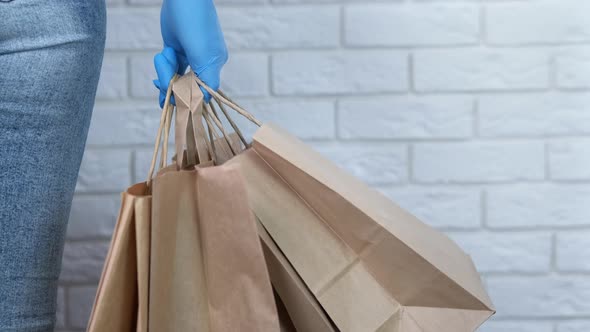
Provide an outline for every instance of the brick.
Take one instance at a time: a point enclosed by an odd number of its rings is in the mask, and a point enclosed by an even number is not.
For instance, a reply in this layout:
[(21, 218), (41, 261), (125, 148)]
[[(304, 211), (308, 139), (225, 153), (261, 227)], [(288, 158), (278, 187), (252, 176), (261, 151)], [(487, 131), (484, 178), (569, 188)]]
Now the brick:
[(222, 72), (221, 87), (229, 96), (265, 96), (269, 94), (269, 60), (267, 55), (260, 53), (232, 53)]
[(548, 87), (549, 83), (549, 57), (542, 52), (531, 50), (489, 50), (470, 49), (466, 50), (439, 50), (417, 51), (414, 55), (414, 80), (416, 89), (420, 91), (488, 91), (507, 90), (540, 89)]
[(411, 139), (434, 138), (461, 138), (472, 135), (473, 115), (473, 102), (472, 98), (444, 96), (445, 97), (399, 97), (355, 99), (355, 100), (346, 99), (339, 102), (338, 112), (338, 125), (340, 137), (350, 139), (366, 138), (375, 139)]
[(498, 228), (549, 227), (560, 227), (590, 225), (590, 188), (585, 185), (530, 184), (532, 185), (510, 185), (491, 188), (487, 190), (487, 220), (490, 227)]
[(106, 49), (127, 50), (143, 49), (162, 50), (163, 44), (160, 28), (160, 10), (157, 8), (110, 8), (107, 13), (107, 32)]
[(542, 142), (508, 142), (496, 143), (489, 142), (423, 143), (415, 145), (413, 153), (413, 170), (414, 178), (419, 182), (456, 182), (460, 183), (481, 182), (494, 182), (528, 180), (538, 180), (544, 178), (544, 147)]
[(340, 40), (340, 9), (335, 6), (314, 6), (312, 7), (241, 7), (237, 8), (225, 7), (220, 7), (218, 11), (220, 21), (228, 47), (235, 49), (302, 48), (334, 47), (338, 45)]
[(590, 133), (590, 113), (586, 111), (590, 100), (590, 94), (565, 94), (557, 93), (539, 94), (492, 96), (481, 97), (479, 101), (479, 131), (481, 135), (491, 137), (529, 137), (584, 134)]
[(62, 287), (58, 287), (57, 294), (57, 303), (56, 318), (55, 329), (65, 328), (66, 318), (65, 295), (65, 289)]
[(488, 321), (481, 326), (477, 331), (480, 332), (553, 332), (553, 323), (549, 321), (531, 322), (525, 321)]
[(345, 13), (345, 38), (347, 45), (358, 46), (413, 46), (436, 45), (462, 45), (479, 43), (479, 9), (473, 5), (444, 5), (436, 4), (427, 6), (419, 5), (381, 4), (363, 4), (346, 6)]
[(76, 192), (120, 192), (130, 185), (130, 155), (129, 151), (121, 150), (86, 150), (84, 154), (76, 188)]
[(99, 242), (94, 241), (90, 242), (66, 242), (63, 255), (62, 264), (62, 268), (60, 276), (60, 280), (66, 282), (74, 282), (78, 283), (89, 282), (98, 282), (100, 278), (104, 263), (109, 247), (110, 242), (106, 241)]
[(590, 314), (590, 279), (586, 276), (559, 276), (495, 277), (490, 276), (486, 279), (489, 291), (496, 308), (502, 308), (498, 312), (498, 318), (506, 318), (531, 317), (544, 318), (548, 316), (562, 318), (584, 316)]
[(110, 238), (114, 229), (117, 218), (120, 205), (120, 197), (117, 195), (109, 195), (107, 196), (75, 196), (72, 204), (67, 231), (67, 235), (68, 239), (101, 238)]
[(130, 93), (132, 97), (149, 99), (153, 102), (154, 107), (158, 107), (158, 102), (159, 92), (153, 83), (153, 79), (157, 79), (157, 75), (155, 69), (153, 59), (155, 52), (152, 54), (132, 56), (130, 62)]
[(93, 304), (96, 293), (96, 286), (75, 286), (70, 288), (68, 294), (68, 308), (69, 326), (72, 328), (86, 328)]
[(556, 239), (556, 256), (558, 269), (562, 271), (583, 271), (587, 272), (590, 271), (590, 232), (574, 231), (576, 232), (570, 232), (558, 233)]
[(393, 187), (395, 188), (383, 189), (381, 190), (396, 203), (410, 212), (424, 222), (436, 228), (469, 229), (475, 229), (481, 226), (480, 212), (481, 202), (480, 194), (478, 190), (460, 188), (426, 188), (404, 187)]
[[(263, 122), (272, 122), (277, 124), (300, 138), (309, 140), (314, 139), (327, 139), (335, 137), (335, 106), (332, 101), (278, 100), (273, 101), (257, 100), (245, 100), (237, 102), (242, 106)], [(228, 109), (231, 115), (243, 132), (245, 136), (251, 137), (257, 127), (235, 112)]]
[(160, 110), (158, 104), (147, 106), (124, 106), (97, 106), (94, 111), (88, 136), (87, 144), (103, 146), (105, 145), (138, 144), (154, 145), (160, 118)]
[(555, 56), (556, 70), (556, 79), (558, 87), (567, 88), (590, 88), (590, 50), (586, 49), (574, 48), (574, 49), (564, 54), (560, 54)]
[(105, 54), (104, 60), (103, 60), (101, 72), (96, 95), (97, 99), (121, 99), (127, 95), (127, 68), (125, 56)]
[(407, 55), (403, 52), (381, 50), (379, 51), (335, 51), (313, 52), (297, 52), (279, 53), (273, 56), (272, 62), (273, 78), (273, 91), (280, 95), (291, 95), (296, 94), (309, 95), (390, 92), (403, 91), (408, 88), (407, 69)]
[(547, 233), (524, 233), (496, 232), (492, 233), (484, 232), (479, 232), (475, 233), (469, 232), (458, 232), (449, 234), (472, 258), (479, 272), (520, 272), (525, 273), (548, 272), (550, 268), (551, 254), (551, 234)]
[(329, 159), (358, 178), (371, 185), (401, 183), (406, 182), (408, 177), (407, 156), (407, 148), (403, 145), (383, 145), (373, 146), (350, 144), (341, 145), (323, 146), (316, 146), (317, 150)]
[(580, 321), (562, 322), (558, 323), (556, 332), (585, 332), (590, 331), (590, 321), (586, 320), (584, 321)]
[(544, 43), (573, 43), (590, 41), (590, 23), (585, 15), (590, 9), (590, 5), (586, 2), (564, 0), (559, 2), (543, 1), (533, 3), (521, 2), (515, 2), (491, 5), (486, 7), (486, 31), (488, 41), (493, 44), (514, 45)]
[(586, 139), (568, 139), (566, 140), (561, 140), (548, 143), (548, 149), (550, 176), (552, 179), (563, 180), (577, 180), (590, 179), (590, 140)]

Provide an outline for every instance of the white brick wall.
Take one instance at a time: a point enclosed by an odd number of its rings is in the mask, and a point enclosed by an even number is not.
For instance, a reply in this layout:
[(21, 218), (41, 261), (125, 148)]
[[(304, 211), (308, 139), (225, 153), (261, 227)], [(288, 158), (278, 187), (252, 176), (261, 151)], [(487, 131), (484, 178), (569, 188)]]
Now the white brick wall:
[[(485, 332), (589, 332), (590, 324), (590, 4), (582, 0), (370, 0), (216, 0), (231, 54), (223, 76), (223, 88), (260, 118), (281, 124), (436, 228), (446, 232), (473, 257), (486, 282), (499, 314), (480, 329)], [(145, 179), (159, 116), (151, 57), (162, 47), (159, 32), (159, 0), (109, 0), (107, 49), (86, 151), (70, 219), (58, 304), (58, 331), (83, 331), (90, 311), (102, 263), (118, 211), (120, 191), (133, 182)], [(249, 135), (255, 129), (244, 124)]]

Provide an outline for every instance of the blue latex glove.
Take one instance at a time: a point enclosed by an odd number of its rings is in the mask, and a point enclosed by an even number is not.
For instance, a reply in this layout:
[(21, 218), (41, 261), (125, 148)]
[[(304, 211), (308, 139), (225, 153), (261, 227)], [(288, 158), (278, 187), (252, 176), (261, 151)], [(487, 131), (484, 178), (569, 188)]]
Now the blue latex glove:
[[(218, 19), (213, 0), (163, 0), (161, 12), (161, 29), (164, 45), (163, 51), (155, 56), (154, 63), (158, 78), (154, 83), (160, 91), (160, 106), (163, 107), (165, 97), (170, 81), (175, 73), (183, 75), (189, 65), (199, 78), (216, 91), (219, 87), (221, 70), (228, 58), (227, 49)], [(210, 101), (210, 94), (203, 90), (206, 102)]]

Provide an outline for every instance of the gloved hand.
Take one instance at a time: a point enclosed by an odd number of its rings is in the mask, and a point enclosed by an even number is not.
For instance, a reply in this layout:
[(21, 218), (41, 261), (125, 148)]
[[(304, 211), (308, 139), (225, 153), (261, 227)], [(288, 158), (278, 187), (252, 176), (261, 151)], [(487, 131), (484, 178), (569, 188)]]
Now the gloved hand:
[[(158, 78), (154, 83), (160, 90), (159, 104), (162, 108), (170, 81), (175, 73), (183, 75), (189, 65), (199, 78), (216, 91), (219, 87), (221, 70), (228, 58), (227, 49), (218, 19), (213, 0), (163, 0), (161, 12), (161, 29), (164, 45), (163, 51), (155, 56), (154, 63)], [(210, 94), (202, 89), (207, 103), (210, 99)]]

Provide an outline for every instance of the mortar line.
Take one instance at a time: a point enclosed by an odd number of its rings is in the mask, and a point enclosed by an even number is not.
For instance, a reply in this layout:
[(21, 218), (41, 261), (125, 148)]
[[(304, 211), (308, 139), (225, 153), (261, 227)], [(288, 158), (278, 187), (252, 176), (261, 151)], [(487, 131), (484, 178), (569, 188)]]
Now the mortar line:
[(334, 110), (334, 114), (333, 118), (334, 124), (334, 135), (335, 141), (341, 142), (343, 141), (342, 136), (340, 123), (341, 125), (340, 116), (341, 116), (340, 111), (341, 107), (341, 103), (339, 99), (335, 99), (333, 104)]
[(480, 134), (480, 120), (479, 116), (480, 112), (479, 101), (477, 98), (474, 98), (473, 103), (473, 108), (472, 113), (473, 117), (472, 122), (472, 127), (473, 125), (472, 132), (474, 138), (479, 138)]
[(551, 172), (550, 159), (549, 142), (545, 141), (544, 144), (544, 170), (545, 180), (549, 182), (549, 180), (550, 182), (552, 177)]
[(487, 204), (488, 200), (487, 196), (487, 192), (485, 188), (481, 188), (483, 189), (480, 192), (480, 217), (481, 219), (480, 224), (482, 229), (488, 231), (490, 229), (488, 225), (487, 216), (488, 207)]
[(550, 251), (551, 249), (550, 256), (550, 267), (551, 271), (558, 273), (559, 271), (557, 265), (557, 233), (553, 232), (551, 236), (551, 246)]
[(478, 21), (479, 25), (480, 35), (479, 41), (481, 42), (478, 44), (482, 47), (487, 45), (487, 38), (488, 40), (487, 33), (486, 25), (487, 23), (487, 12), (486, 5), (482, 3), (479, 3)]
[(414, 155), (414, 145), (413, 143), (409, 143), (407, 147), (407, 158), (408, 178), (408, 182), (409, 184), (413, 184), (415, 180), (414, 177), (414, 159), (413, 161)]
[(268, 52), (267, 57), (267, 72), (268, 70), (267, 76), (268, 84), (267, 88), (267, 92), (270, 97), (274, 97), (275, 96), (274, 87), (273, 89), (274, 84), (274, 80), (273, 75), (274, 72), (273, 67), (273, 54), (272, 52)]
[(339, 7), (339, 47), (342, 49), (348, 48), (348, 46), (346, 40), (346, 17), (347, 5), (341, 3)]
[(407, 73), (408, 77), (408, 92), (413, 95), (416, 94), (415, 78), (414, 76), (415, 70), (414, 65), (415, 67), (415, 61), (413, 52), (409, 52), (407, 61), (408, 65)]
[(125, 78), (125, 87), (126, 85), (125, 97), (129, 98), (133, 98), (132, 95), (132, 61), (131, 56), (126, 56), (125, 59), (125, 66), (126, 64), (125, 73), (126, 73)]

